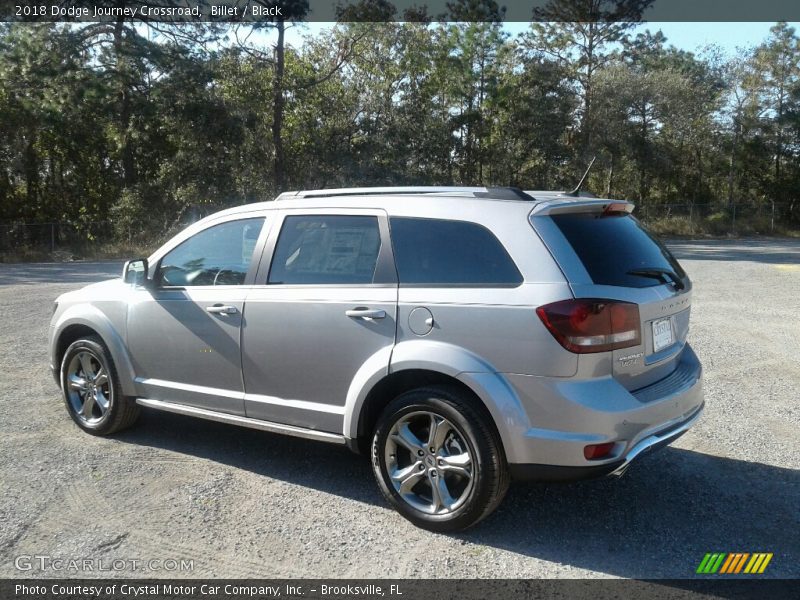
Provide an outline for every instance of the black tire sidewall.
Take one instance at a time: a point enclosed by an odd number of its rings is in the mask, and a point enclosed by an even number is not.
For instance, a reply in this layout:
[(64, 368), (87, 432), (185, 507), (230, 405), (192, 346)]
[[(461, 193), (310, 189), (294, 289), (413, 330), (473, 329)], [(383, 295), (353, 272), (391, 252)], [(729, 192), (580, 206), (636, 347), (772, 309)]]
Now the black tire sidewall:
[[(473, 525), (484, 516), (487, 505), (491, 503), (491, 491), (496, 483), (489, 480), (500, 475), (491, 454), (497, 450), (480, 441), (486, 439), (485, 427), (476, 420), (475, 411), (465, 408), (462, 400), (445, 390), (431, 389), (421, 389), (402, 394), (388, 405), (382, 415), (372, 440), (371, 453), (373, 470), (382, 493), (398, 512), (417, 526), (436, 531), (456, 531)], [(452, 513), (441, 515), (426, 514), (409, 505), (397, 492), (391, 482), (384, 460), (384, 448), (389, 433), (395, 422), (407, 414), (419, 411), (433, 412), (447, 419), (456, 426), (468, 447), (473, 460), (473, 486), (465, 503)]]
[[(99, 340), (91, 338), (83, 338), (74, 342), (67, 348), (62, 361), (60, 375), (62, 394), (67, 410), (71, 418), (80, 428), (89, 433), (97, 435), (103, 435), (111, 431), (117, 413), (120, 409), (121, 392), (116, 371), (106, 348)], [(101, 364), (107, 375), (111, 394), (109, 401), (109, 408), (100, 420), (95, 423), (88, 423), (84, 421), (75, 413), (68, 396), (68, 377), (67, 368), (73, 357), (80, 351), (90, 351)]]

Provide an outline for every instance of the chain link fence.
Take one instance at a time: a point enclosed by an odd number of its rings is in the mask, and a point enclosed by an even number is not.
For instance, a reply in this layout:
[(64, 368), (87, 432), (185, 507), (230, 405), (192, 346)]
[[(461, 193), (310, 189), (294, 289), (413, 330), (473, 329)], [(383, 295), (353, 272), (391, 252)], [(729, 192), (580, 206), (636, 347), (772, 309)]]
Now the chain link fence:
[(666, 235), (687, 235), (700, 234), (723, 235), (778, 235), (800, 229), (800, 206), (793, 202), (766, 202), (757, 204), (735, 204), (725, 205), (706, 203), (660, 204), (637, 204), (634, 214), (654, 232)]
[(66, 222), (20, 223), (0, 222), (0, 257), (23, 257), (27, 256), (56, 255), (60, 252), (80, 255), (100, 246), (110, 245), (117, 242), (118, 232), (112, 221), (95, 221), (90, 223), (78, 225)]

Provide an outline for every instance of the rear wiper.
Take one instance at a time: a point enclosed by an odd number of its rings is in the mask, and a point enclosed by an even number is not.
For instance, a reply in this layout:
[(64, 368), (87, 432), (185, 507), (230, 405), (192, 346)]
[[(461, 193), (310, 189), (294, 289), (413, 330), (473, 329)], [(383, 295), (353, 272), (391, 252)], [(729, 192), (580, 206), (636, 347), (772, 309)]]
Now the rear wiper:
[(685, 288), (685, 284), (676, 273), (669, 269), (654, 267), (647, 267), (644, 268), (627, 271), (628, 275), (647, 277), (657, 279), (663, 283), (668, 283), (671, 281), (676, 290), (682, 290)]

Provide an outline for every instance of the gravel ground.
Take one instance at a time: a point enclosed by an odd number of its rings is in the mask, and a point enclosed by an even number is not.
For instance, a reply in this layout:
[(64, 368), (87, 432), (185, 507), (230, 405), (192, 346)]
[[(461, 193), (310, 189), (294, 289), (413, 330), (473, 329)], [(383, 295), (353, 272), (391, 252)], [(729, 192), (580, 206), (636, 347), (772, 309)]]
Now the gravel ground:
[[(798, 445), (800, 370), (796, 349), (800, 333), (800, 244), (796, 241), (703, 241), (672, 244), (695, 284), (691, 341), (704, 363), (707, 409), (703, 421), (669, 448), (641, 459), (623, 478), (566, 485), (514, 484), (500, 510), (476, 527), (460, 535), (439, 535), (416, 529), (383, 504), (366, 460), (337, 447), (146, 410), (138, 426), (113, 438), (97, 438), (81, 433), (68, 417), (47, 368), (46, 335), (53, 299), (60, 293), (119, 273), (119, 263), (0, 265), (0, 452), (0, 577), (76, 575), (76, 571), (16, 570), (15, 558), (28, 555), (102, 559), (106, 569), (115, 558), (128, 561), (119, 575), (207, 577), (634, 577), (639, 578), (690, 577), (706, 552), (775, 552), (765, 577), (800, 577), (800, 455)], [(192, 560), (193, 571), (132, 570), (132, 560)]]

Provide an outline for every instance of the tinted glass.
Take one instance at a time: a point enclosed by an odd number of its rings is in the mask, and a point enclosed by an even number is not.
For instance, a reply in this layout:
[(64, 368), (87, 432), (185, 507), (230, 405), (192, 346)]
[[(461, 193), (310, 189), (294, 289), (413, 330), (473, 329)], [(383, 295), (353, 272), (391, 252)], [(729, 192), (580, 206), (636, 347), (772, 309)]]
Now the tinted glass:
[(486, 228), (475, 223), (446, 220), (411, 218), (391, 218), (392, 240), (399, 277), (401, 284), (515, 286), (522, 282), (522, 277), (512, 260), (498, 239)]
[(377, 218), (370, 216), (290, 216), (285, 219), (277, 244), (268, 283), (275, 284), (372, 284), (380, 246), (380, 236)]
[(632, 275), (629, 271), (646, 268), (669, 269), (683, 279), (685, 273), (677, 261), (663, 245), (652, 238), (636, 219), (626, 214), (599, 215), (595, 214), (564, 214), (552, 216), (552, 219), (575, 251), (595, 284), (638, 288), (663, 285), (658, 279)]
[(226, 222), (206, 229), (194, 235), (163, 257), (159, 272), (162, 286), (243, 285), (250, 264), (257, 240), (265, 219), (260, 218)]

